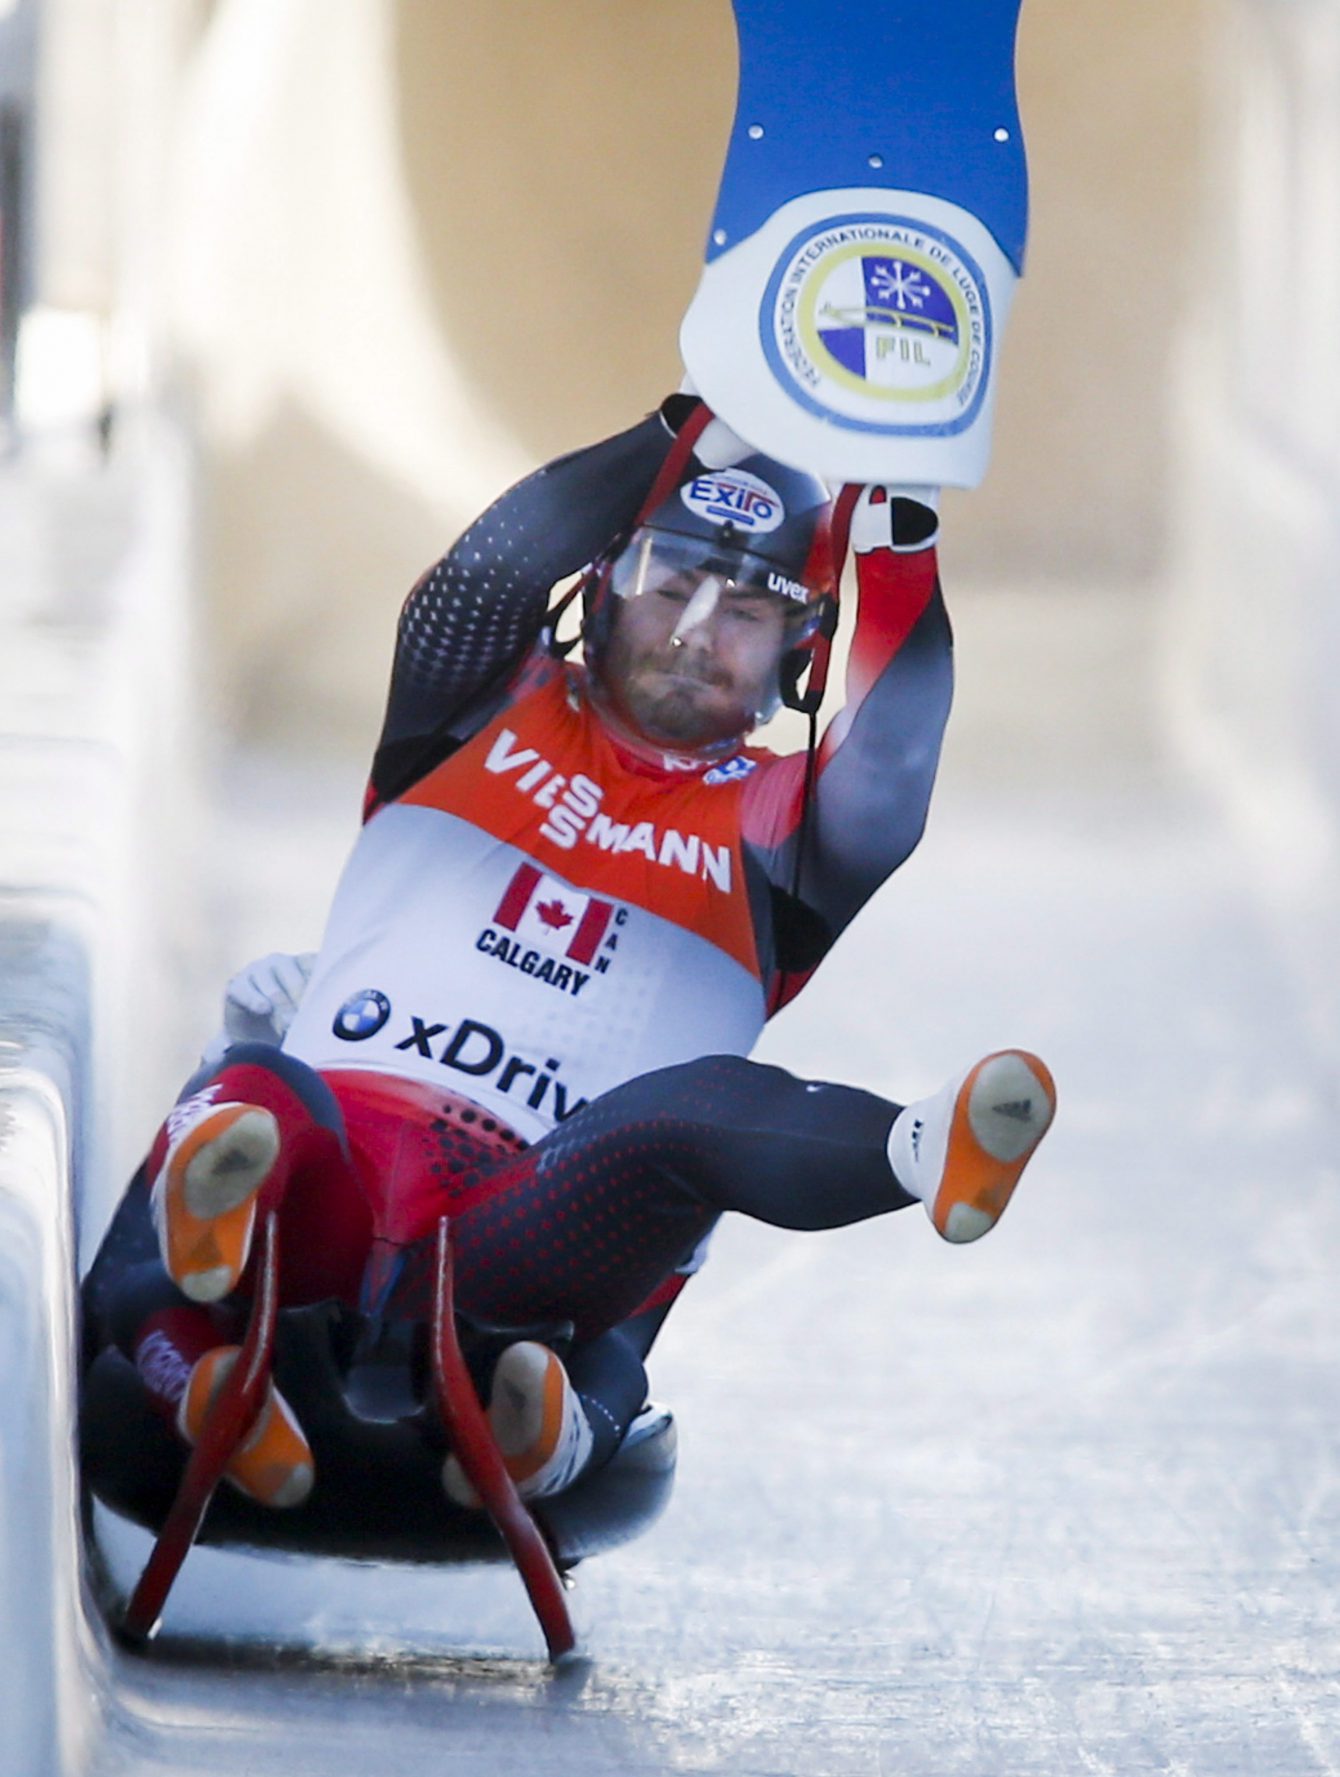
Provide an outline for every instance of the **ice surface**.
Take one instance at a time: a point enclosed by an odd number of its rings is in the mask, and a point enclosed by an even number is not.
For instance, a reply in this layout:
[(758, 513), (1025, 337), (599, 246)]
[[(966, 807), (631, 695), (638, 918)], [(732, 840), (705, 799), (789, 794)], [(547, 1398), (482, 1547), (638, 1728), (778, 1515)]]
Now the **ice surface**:
[[(424, 1576), (193, 1555), (154, 1658), (114, 1663), (124, 1721), (108, 1733), (100, 1771), (418, 1773), (436, 1761), (465, 1772), (814, 1774), (1178, 1773), (1307, 1777), (1340, 1769), (1340, 1443), (1334, 1255), (1340, 1248), (1334, 1106), (1241, 855), (1163, 747), (1153, 692), (1156, 608), (1147, 596), (958, 599), (959, 701), (930, 830), (920, 853), (862, 916), (804, 998), (771, 1029), (760, 1053), (787, 1066), (912, 1096), (988, 1047), (1021, 1041), (1046, 1055), (1059, 1081), (1059, 1119), (998, 1231), (970, 1249), (941, 1244), (916, 1209), (877, 1225), (813, 1237), (727, 1225), (654, 1355), (655, 1389), (677, 1409), (683, 1439), (676, 1499), (645, 1541), (582, 1569), (575, 1598), (589, 1663), (549, 1676), (515, 1580), (503, 1570)], [(362, 764), (237, 757), (229, 765), (215, 844), (218, 939), (226, 960), (315, 941), (325, 885), (352, 831)]]

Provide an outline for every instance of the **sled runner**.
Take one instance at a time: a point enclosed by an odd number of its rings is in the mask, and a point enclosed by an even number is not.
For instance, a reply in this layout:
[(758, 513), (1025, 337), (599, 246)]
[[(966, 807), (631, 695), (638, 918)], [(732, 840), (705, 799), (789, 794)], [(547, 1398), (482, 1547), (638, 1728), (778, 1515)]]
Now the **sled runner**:
[[(85, 1478), (106, 1505), (157, 1533), (155, 1548), (123, 1614), (122, 1632), (140, 1644), (155, 1634), (176, 1576), (195, 1541), (319, 1556), (422, 1562), (514, 1561), (555, 1661), (572, 1650), (575, 1640), (561, 1579), (579, 1560), (630, 1539), (655, 1520), (669, 1498), (675, 1463), (675, 1427), (668, 1411), (644, 1410), (609, 1464), (528, 1510), (509, 1478), (480, 1404), (476, 1386), (502, 1348), (520, 1338), (541, 1338), (561, 1349), (571, 1332), (566, 1326), (496, 1328), (455, 1315), (448, 1219), (439, 1224), (433, 1325), (378, 1322), (333, 1302), (300, 1309), (277, 1310), (278, 1225), (272, 1208), (262, 1222), (255, 1291), (243, 1352), (211, 1407), (196, 1447), (187, 1453), (152, 1408), (134, 1368), (113, 1348), (102, 1352), (86, 1377), (81, 1429)], [(262, 1405), (271, 1373), (301, 1421), (315, 1453), (318, 1483), (302, 1507), (268, 1511), (217, 1482)], [(440, 1484), (446, 1448), (452, 1448), (486, 1508), (481, 1514), (452, 1506)]]

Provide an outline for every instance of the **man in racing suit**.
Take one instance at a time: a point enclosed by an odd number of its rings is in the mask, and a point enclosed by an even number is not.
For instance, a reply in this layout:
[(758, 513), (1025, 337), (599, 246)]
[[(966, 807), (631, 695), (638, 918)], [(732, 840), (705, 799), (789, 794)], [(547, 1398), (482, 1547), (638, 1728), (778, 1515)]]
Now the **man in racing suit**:
[[(461, 1307), (498, 1323), (571, 1320), (576, 1340), (566, 1368), (545, 1345), (518, 1341), (499, 1360), (489, 1408), (496, 1435), (523, 1494), (551, 1493), (612, 1453), (645, 1395), (642, 1357), (714, 1221), (729, 1208), (795, 1229), (834, 1227), (922, 1201), (945, 1239), (972, 1240), (992, 1226), (1052, 1116), (1055, 1089), (1037, 1058), (1013, 1051), (993, 1056), (912, 1107), (744, 1060), (768, 1017), (795, 995), (863, 903), (916, 846), (923, 828), (951, 693), (951, 638), (936, 571), (933, 510), (883, 489), (845, 490), (834, 507), (821, 484), (750, 452), (690, 397), (674, 397), (639, 426), (544, 468), (502, 496), (418, 584), (403, 607), (385, 725), (373, 762), (362, 829), (336, 894), (320, 951), (282, 1046), (234, 1045), (171, 1111), (99, 1254), (91, 1296), (162, 1410), (189, 1441), (232, 1358), (259, 1193), (284, 1185), (282, 1301), (339, 1300), (410, 1319), (428, 1314), (433, 1229), (452, 1215)], [(818, 658), (849, 529), (860, 597), (843, 710), (811, 751), (782, 757), (748, 745), (747, 734)], [(232, 1482), (265, 1504), (296, 1504), (313, 1485), (312, 1456), (292, 1411), (273, 1389), (254, 1436), (228, 1469)], [(583, 570), (585, 666), (564, 660), (547, 613), (554, 585)], [(446, 1491), (468, 1505), (468, 1483), (449, 1457)]]

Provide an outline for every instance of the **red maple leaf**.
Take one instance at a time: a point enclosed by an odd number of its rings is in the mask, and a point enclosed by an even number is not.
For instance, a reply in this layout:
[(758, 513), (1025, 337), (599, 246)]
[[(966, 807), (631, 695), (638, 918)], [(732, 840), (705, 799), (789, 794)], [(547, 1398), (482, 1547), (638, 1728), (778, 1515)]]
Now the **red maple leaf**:
[(540, 920), (550, 929), (559, 930), (573, 923), (573, 917), (561, 900), (555, 899), (536, 905), (535, 911)]

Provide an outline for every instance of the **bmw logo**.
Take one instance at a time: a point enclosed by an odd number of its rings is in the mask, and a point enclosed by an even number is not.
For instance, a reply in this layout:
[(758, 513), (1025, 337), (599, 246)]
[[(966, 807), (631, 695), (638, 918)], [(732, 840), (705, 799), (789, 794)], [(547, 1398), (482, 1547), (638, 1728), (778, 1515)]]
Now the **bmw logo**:
[(335, 1035), (345, 1041), (363, 1041), (378, 1033), (386, 1025), (391, 1013), (391, 1003), (388, 997), (378, 990), (366, 989), (356, 993), (346, 1000), (335, 1015), (332, 1028)]

